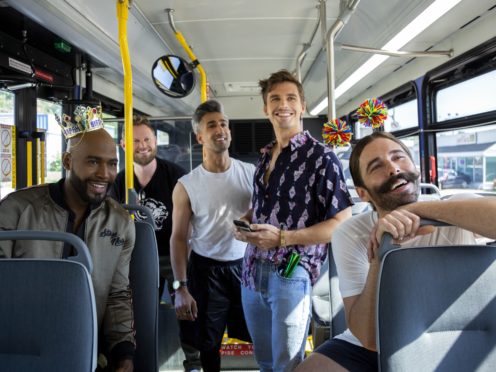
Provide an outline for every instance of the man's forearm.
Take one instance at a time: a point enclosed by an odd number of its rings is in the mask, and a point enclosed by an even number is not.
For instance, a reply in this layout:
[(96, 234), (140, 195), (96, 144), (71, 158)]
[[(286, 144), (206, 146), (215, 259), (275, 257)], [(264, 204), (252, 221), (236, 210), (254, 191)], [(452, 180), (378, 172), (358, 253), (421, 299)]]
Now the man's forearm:
[(364, 289), (360, 295), (356, 298), (347, 315), (347, 319), (348, 327), (355, 337), (357, 337), (365, 348), (375, 351), (376, 349), (376, 332), (375, 328), (376, 316), (376, 300), (378, 273), (380, 264), (378, 260), (374, 260), (370, 265), (369, 271)]
[(187, 244), (185, 241), (175, 239), (171, 239), (171, 264), (173, 271), (175, 279), (179, 280), (183, 280), (187, 278), (188, 249)]
[(423, 218), (434, 219), (460, 227), (478, 234), (492, 239), (496, 239), (496, 229), (494, 229), (494, 222), (496, 219), (496, 198), (492, 197), (483, 197), (479, 198), (421, 202), (413, 203), (404, 207), (409, 211)]
[(286, 245), (308, 245), (329, 243), (331, 240), (333, 232), (340, 223), (351, 217), (351, 208), (346, 208), (340, 212), (334, 217), (306, 228), (295, 230), (289, 230), (285, 232)]

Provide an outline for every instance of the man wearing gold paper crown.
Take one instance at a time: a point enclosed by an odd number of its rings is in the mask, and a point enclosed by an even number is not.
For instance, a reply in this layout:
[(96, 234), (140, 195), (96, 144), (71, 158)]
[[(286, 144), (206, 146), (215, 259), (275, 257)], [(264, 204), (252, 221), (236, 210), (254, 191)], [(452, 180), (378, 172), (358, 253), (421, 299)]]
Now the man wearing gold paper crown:
[[(105, 340), (105, 345), (100, 345), (100, 349), (109, 350), (110, 363), (117, 372), (132, 371), (135, 346), (131, 297), (128, 277), (130, 260), (135, 240), (134, 224), (126, 211), (115, 201), (107, 196), (107, 192), (116, 177), (117, 165), (116, 147), (112, 138), (103, 128), (100, 106), (88, 106), (76, 103), (73, 111), (75, 120), (66, 114), (58, 121), (68, 141), (68, 150), (63, 155), (62, 160), (67, 176), (56, 183), (27, 188), (10, 194), (0, 202), (0, 230), (13, 230), (17, 229), (62, 231), (73, 233), (83, 239), (88, 247), (92, 257), (94, 267), (92, 275), (96, 302), (98, 323), (100, 338)], [(0, 241), (0, 258), (64, 258), (72, 255), (72, 247), (62, 242), (22, 241)]]

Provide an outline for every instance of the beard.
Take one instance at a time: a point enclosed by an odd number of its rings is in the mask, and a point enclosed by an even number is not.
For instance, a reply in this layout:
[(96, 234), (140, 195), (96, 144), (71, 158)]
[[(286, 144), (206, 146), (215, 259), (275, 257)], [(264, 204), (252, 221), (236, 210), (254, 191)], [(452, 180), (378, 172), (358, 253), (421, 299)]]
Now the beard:
[(133, 157), (133, 161), (138, 164), (142, 166), (145, 166), (149, 164), (155, 159), (157, 152), (157, 147), (153, 148), (151, 148), (150, 154), (146, 156), (141, 155), (135, 153)]
[[(420, 191), (419, 182), (419, 173), (415, 171), (413, 172), (402, 172), (391, 177), (382, 184), (374, 188), (367, 189), (370, 195), (376, 209), (381, 209), (389, 212), (394, 210), (401, 206), (412, 203), (417, 201)], [(400, 180), (404, 180), (414, 185), (413, 191), (398, 193), (390, 193), (391, 189), (395, 183)]]
[(82, 180), (72, 169), (70, 176), (69, 181), (71, 185), (83, 201), (91, 205), (98, 205), (104, 200), (108, 193), (112, 185), (111, 183), (107, 183), (107, 188), (105, 193), (92, 195), (88, 190), (89, 189), (88, 180)]

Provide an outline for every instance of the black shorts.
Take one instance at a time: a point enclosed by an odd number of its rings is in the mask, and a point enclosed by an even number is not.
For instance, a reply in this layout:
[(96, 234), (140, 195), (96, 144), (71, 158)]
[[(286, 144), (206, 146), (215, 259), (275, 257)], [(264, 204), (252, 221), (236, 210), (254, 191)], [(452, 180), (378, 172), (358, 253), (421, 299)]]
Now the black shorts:
[(315, 352), (319, 353), (331, 359), (351, 372), (378, 372), (378, 357), (377, 353), (364, 348), (339, 339), (334, 338), (325, 342), (316, 349)]
[(188, 289), (198, 305), (198, 317), (195, 322), (181, 321), (181, 341), (193, 346), (203, 352), (220, 346), (224, 332), (227, 327), (229, 337), (251, 342), (246, 325), (241, 300), (241, 287), (240, 282), (242, 267), (242, 259), (224, 262), (207, 258), (191, 252), (188, 264)]

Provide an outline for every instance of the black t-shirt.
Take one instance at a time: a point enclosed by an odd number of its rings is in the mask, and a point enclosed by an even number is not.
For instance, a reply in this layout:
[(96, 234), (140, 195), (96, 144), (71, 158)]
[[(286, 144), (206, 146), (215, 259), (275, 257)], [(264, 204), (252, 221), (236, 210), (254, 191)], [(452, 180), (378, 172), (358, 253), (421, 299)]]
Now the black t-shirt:
[[(142, 189), (135, 174), (134, 177), (134, 187), (138, 196), (139, 204), (148, 207), (152, 212), (156, 224), (158, 228), (156, 233), (159, 256), (170, 256), (170, 238), (172, 230), (172, 192), (179, 178), (186, 174), (184, 169), (170, 162), (156, 157), (157, 163), (157, 169), (148, 184)], [(125, 203), (125, 173), (123, 169), (117, 176), (110, 195), (121, 203)], [(136, 220), (146, 220), (146, 216), (138, 212), (136, 215)]]

